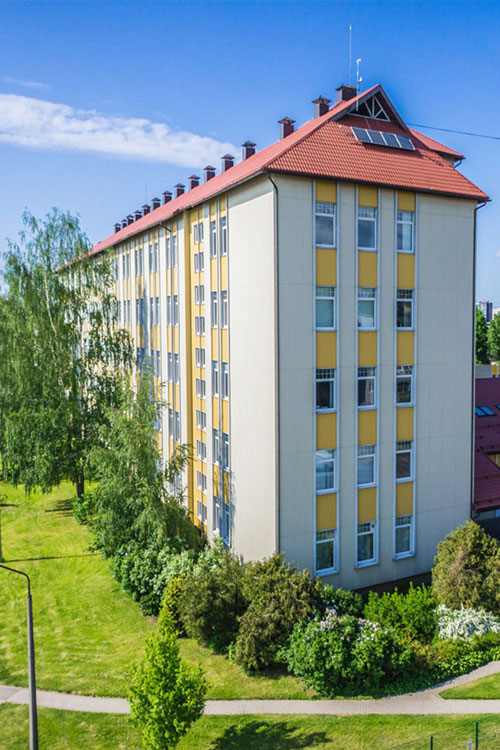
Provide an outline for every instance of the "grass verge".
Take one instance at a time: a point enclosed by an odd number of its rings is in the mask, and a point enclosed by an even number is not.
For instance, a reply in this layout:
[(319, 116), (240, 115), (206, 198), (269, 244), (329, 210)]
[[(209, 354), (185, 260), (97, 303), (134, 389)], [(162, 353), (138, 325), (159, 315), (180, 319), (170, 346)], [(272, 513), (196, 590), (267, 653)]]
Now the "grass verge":
[(441, 698), (450, 699), (500, 699), (500, 673), (481, 678), (461, 686), (450, 688), (443, 691), (439, 694)]

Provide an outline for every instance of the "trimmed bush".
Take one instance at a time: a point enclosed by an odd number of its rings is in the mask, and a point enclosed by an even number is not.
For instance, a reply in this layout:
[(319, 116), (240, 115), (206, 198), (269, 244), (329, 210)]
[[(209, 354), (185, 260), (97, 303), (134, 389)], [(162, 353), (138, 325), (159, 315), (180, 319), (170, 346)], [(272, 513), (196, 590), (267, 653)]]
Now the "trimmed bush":
[(363, 597), (358, 593), (353, 591), (340, 588), (334, 589), (332, 586), (328, 585), (323, 587), (321, 595), (325, 606), (325, 610), (328, 608), (334, 608), (338, 615), (351, 615), (359, 618), (363, 613), (363, 606), (364, 608)]
[(446, 537), (438, 546), (432, 577), (432, 586), (438, 603), (443, 604), (452, 609), (468, 608), (479, 609), (483, 608), (494, 613), (500, 613), (500, 543), (490, 536), (477, 524), (469, 520)]
[(440, 605), (437, 610), (439, 619), (438, 622), (438, 634), (441, 639), (469, 639), (476, 635), (482, 636), (491, 631), (495, 633), (500, 633), (500, 621), (491, 614), (483, 610), (476, 610), (469, 608), (462, 608), (458, 610), (451, 610), (444, 605)]
[(325, 610), (322, 595), (323, 584), (319, 581), (313, 580), (307, 571), (300, 572), (286, 563), (282, 555), (276, 555), (261, 562), (247, 564), (243, 581), (243, 594), (249, 605), (239, 621), (239, 630), (232, 656), (246, 671), (258, 671), (272, 666), (279, 660), (278, 652), (284, 646), (296, 623), (300, 620), (312, 617), (319, 611)]
[(173, 624), (178, 636), (185, 636), (186, 632), (180, 614), (179, 603), (181, 595), (184, 589), (186, 579), (185, 575), (172, 577), (166, 588), (164, 597), (158, 620), (158, 628), (161, 633), (165, 622)]
[(396, 628), (400, 634), (428, 643), (435, 637), (437, 625), (436, 603), (432, 589), (426, 586), (414, 587), (411, 582), (407, 594), (401, 593), (396, 589), (393, 593), (386, 593), (379, 595), (374, 592), (369, 592), (368, 601), (364, 609), (364, 617), (368, 620), (379, 623), (384, 626)]

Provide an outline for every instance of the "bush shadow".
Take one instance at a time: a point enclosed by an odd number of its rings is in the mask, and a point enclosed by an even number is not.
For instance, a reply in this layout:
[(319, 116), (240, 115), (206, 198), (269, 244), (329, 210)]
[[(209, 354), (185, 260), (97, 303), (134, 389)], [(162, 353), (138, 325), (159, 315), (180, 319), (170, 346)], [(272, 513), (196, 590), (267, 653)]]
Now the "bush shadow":
[(294, 726), (288, 725), (286, 721), (273, 722), (261, 721), (252, 721), (243, 725), (235, 725), (226, 729), (223, 734), (210, 745), (210, 750), (240, 750), (244, 748), (248, 750), (299, 750), (318, 746), (325, 747), (328, 740), (326, 732), (304, 731)]

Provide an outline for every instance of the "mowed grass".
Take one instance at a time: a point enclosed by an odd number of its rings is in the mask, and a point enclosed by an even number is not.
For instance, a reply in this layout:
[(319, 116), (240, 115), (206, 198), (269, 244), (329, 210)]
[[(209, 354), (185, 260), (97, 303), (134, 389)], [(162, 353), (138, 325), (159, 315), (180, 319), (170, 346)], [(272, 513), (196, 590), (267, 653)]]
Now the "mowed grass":
[[(126, 696), (129, 668), (141, 657), (146, 636), (154, 626), (152, 620), (144, 617), (139, 608), (118, 586), (110, 574), (108, 564), (98, 554), (89, 552), (90, 536), (86, 528), (79, 525), (72, 515), (73, 487), (66, 483), (47, 495), (37, 493), (27, 497), (22, 489), (1, 485), (0, 493), (7, 495), (7, 507), (1, 508), (3, 557), (5, 564), (29, 573), (32, 583), (37, 683), (38, 688), (103, 696)], [(26, 582), (21, 577), (0, 569), (0, 684), (27, 685), (26, 628)]]
[(447, 699), (500, 699), (500, 674), (490, 675), (485, 677), (463, 685), (447, 689), (440, 693), (440, 697)]
[[(331, 717), (320, 715), (301, 717), (255, 715), (238, 717), (222, 716), (202, 717), (179, 743), (178, 750), (334, 750), (389, 750), (408, 742), (403, 750), (428, 750), (432, 733), (436, 750), (454, 750), (467, 747), (467, 742), (474, 739), (475, 719), (480, 718), (480, 746), (494, 748), (500, 736), (500, 720), (496, 717), (444, 716), (374, 716)], [(142, 747), (139, 736), (127, 717), (39, 709), (39, 750), (138, 750)], [(26, 750), (28, 733), (28, 711), (26, 707), (2, 705), (0, 709), (0, 747), (10, 750)]]

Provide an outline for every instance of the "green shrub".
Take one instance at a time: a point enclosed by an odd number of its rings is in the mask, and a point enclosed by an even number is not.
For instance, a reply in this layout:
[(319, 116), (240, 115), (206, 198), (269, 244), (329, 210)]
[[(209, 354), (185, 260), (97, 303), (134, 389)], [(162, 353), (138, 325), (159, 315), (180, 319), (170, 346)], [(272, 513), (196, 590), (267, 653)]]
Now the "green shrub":
[(166, 587), (163, 601), (158, 620), (158, 628), (161, 633), (166, 622), (173, 625), (178, 636), (182, 636), (186, 635), (185, 629), (181, 619), (179, 605), (180, 598), (185, 586), (186, 579), (186, 575), (180, 575), (172, 578)]
[(296, 569), (288, 566), (281, 555), (275, 555), (267, 560), (247, 565), (243, 581), (243, 594), (249, 605), (239, 622), (239, 631), (233, 654), (236, 661), (249, 671), (261, 670), (271, 666), (278, 660), (278, 652), (285, 644), (295, 624), (300, 620), (312, 617), (324, 607), (321, 594), (323, 586), (319, 581), (313, 580), (307, 571), (300, 572)]
[(379, 595), (374, 592), (370, 592), (364, 610), (364, 617), (368, 620), (379, 623), (387, 627), (393, 627), (399, 632), (411, 638), (417, 639), (425, 643), (431, 642), (436, 633), (437, 623), (436, 603), (432, 589), (426, 586), (414, 587), (411, 582), (407, 593), (400, 593), (397, 589), (392, 593), (386, 593)]
[(75, 497), (73, 500), (73, 513), (78, 523), (83, 524), (91, 524), (95, 514), (95, 496), (93, 490), (89, 490), (80, 497)]
[(340, 588), (334, 589), (330, 584), (323, 587), (321, 594), (325, 609), (328, 608), (334, 608), (338, 615), (351, 615), (359, 618), (363, 612), (363, 597), (358, 593), (353, 591)]
[(200, 668), (189, 667), (181, 660), (174, 627), (164, 618), (162, 633), (150, 636), (146, 643), (146, 653), (144, 661), (135, 671), (131, 682), (129, 698), (132, 722), (140, 729), (144, 745), (151, 750), (164, 750), (174, 747), (189, 728), (202, 714), (206, 689), (206, 684)]
[(295, 625), (286, 651), (288, 666), (291, 672), (302, 679), (305, 684), (324, 696), (333, 696), (343, 691), (364, 691), (379, 687), (383, 681), (392, 681), (411, 668), (413, 657), (409, 642), (401, 639), (395, 630), (348, 615), (337, 616), (334, 610), (330, 610), (323, 619), (317, 618), (307, 623), (302, 622)]
[(206, 553), (200, 556), (190, 575), (185, 578), (183, 587), (178, 599), (178, 611), (187, 635), (212, 648), (217, 652), (224, 652), (236, 637), (238, 626), (238, 618), (243, 612), (246, 606), (241, 587), (243, 567), (235, 556), (221, 546), (217, 545), (207, 549)]
[(432, 573), (432, 585), (437, 601), (452, 609), (458, 609), (463, 606), (478, 609), (483, 609), (500, 614), (500, 543), (491, 537), (477, 524), (469, 520), (446, 537), (443, 541), (439, 543)]

